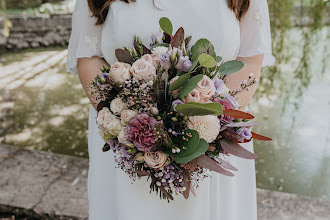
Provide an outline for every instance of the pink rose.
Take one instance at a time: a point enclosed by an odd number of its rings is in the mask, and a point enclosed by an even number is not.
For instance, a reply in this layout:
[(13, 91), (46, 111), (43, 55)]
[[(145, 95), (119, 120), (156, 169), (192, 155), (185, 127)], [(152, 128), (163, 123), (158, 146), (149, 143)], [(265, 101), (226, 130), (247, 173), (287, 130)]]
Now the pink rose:
[(153, 65), (153, 64), (143, 59), (138, 59), (140, 60), (135, 61), (130, 69), (132, 74), (134, 78), (141, 80), (149, 81), (154, 79), (156, 76), (156, 69)]
[(187, 96), (186, 96), (181, 100), (186, 103), (193, 102), (200, 102), (204, 100), (201, 100), (200, 93), (197, 89), (192, 90)]
[(111, 64), (110, 72), (110, 76), (112, 80), (116, 83), (124, 83), (126, 79), (127, 80), (131, 78), (131, 74), (130, 71), (131, 65), (129, 64), (118, 62), (117, 62), (112, 65)]
[(215, 93), (216, 89), (214, 83), (208, 76), (204, 75), (202, 80), (198, 83), (196, 88), (200, 93), (200, 98), (204, 100), (204, 102), (207, 102)]

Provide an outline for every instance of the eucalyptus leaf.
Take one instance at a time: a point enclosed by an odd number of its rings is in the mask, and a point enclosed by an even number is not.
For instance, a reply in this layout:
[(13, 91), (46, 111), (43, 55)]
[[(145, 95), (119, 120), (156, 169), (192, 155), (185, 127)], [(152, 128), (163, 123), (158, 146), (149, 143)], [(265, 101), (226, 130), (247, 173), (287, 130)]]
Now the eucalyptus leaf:
[(162, 17), (159, 21), (160, 26), (162, 30), (166, 33), (170, 35), (172, 35), (173, 29), (173, 27), (171, 21), (166, 17)]
[(244, 65), (244, 63), (240, 61), (235, 60), (231, 60), (233, 61), (229, 61), (224, 63), (220, 66), (219, 72), (221, 75), (225, 75), (229, 74), (234, 73), (242, 69)]
[(204, 53), (202, 54), (198, 57), (198, 60), (200, 64), (202, 67), (211, 68), (215, 67), (217, 63), (216, 62), (216, 61), (211, 55)]
[(223, 58), (220, 56), (216, 56), (216, 62), (219, 63), (221, 62)]
[(180, 163), (187, 163), (200, 156), (204, 154), (207, 150), (209, 146), (209, 144), (206, 140), (202, 139), (201, 138), (198, 146), (196, 150), (189, 154), (185, 156), (179, 157), (181, 156), (175, 156), (175, 162)]
[(176, 110), (181, 113), (187, 116), (207, 115), (213, 115), (218, 116), (222, 114), (222, 105), (218, 103), (199, 103), (191, 102), (187, 104), (180, 104), (175, 107)]
[(180, 91), (179, 93), (179, 97), (182, 99), (183, 98), (187, 95), (193, 90), (195, 89), (199, 81), (201, 81), (203, 78), (203, 74), (198, 74), (200, 75), (197, 75), (191, 78), (184, 86)]
[(197, 60), (200, 55), (204, 53), (211, 55), (214, 58), (216, 58), (216, 53), (214, 51), (214, 47), (211, 43), (211, 42), (206, 39), (202, 38), (203, 39), (200, 39), (195, 43), (191, 49), (192, 57), (192, 61), (193, 61)]
[(185, 84), (186, 84), (188, 80), (189, 80), (191, 76), (190, 73), (185, 73), (187, 74), (182, 75), (176, 80), (173, 82), (169, 88), (170, 91), (173, 91), (181, 87)]
[(185, 134), (190, 133), (191, 135), (191, 137), (188, 137), (188, 141), (184, 142), (184, 147), (187, 149), (183, 149), (183, 147), (178, 147), (180, 148), (180, 152), (173, 155), (181, 157), (184, 156), (185, 156), (195, 151), (199, 145), (200, 139), (199, 133), (195, 130), (187, 129), (185, 130)]

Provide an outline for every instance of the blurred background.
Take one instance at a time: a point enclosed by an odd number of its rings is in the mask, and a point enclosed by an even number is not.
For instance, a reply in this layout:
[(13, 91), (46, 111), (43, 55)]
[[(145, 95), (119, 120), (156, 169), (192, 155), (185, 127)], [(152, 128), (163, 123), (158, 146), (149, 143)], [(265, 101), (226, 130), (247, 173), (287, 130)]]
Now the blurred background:
[[(258, 91), (250, 105), (250, 109), (256, 117), (256, 121), (263, 122), (263, 126), (254, 128), (256, 132), (273, 138), (272, 142), (255, 142), (255, 150), (259, 158), (256, 162), (257, 178), (257, 187), (320, 198), (330, 199), (330, 56), (330, 2), (325, 0), (268, 0), (271, 18), (273, 45), (273, 53), (277, 60), (276, 66), (264, 69)], [(85, 96), (77, 76), (66, 72), (64, 66), (66, 61), (67, 47), (71, 29), (71, 15), (76, 0), (61, 1), (57, 0), (0, 0), (1, 11), (0, 28), (0, 142), (25, 148), (47, 151), (87, 158), (88, 108), (89, 101)]]

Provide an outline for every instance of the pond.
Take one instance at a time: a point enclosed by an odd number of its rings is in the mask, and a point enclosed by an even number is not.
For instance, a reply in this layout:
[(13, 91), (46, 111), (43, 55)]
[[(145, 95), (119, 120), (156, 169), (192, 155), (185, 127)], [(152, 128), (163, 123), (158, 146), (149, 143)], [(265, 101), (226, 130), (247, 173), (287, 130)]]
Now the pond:
[[(257, 179), (257, 187), (330, 199), (330, 81), (329, 62), (323, 59), (322, 53), (327, 52), (325, 48), (329, 42), (327, 38), (330, 28), (323, 28), (318, 34), (317, 44), (313, 44), (312, 59), (307, 61), (311, 64), (307, 69), (308, 82), (301, 84), (299, 69), (301, 65), (303, 42), (301, 37), (303, 32), (299, 29), (293, 29), (286, 35), (286, 43), (291, 46), (282, 50), (289, 60), (278, 60), (276, 70), (269, 68), (263, 70), (264, 78), (261, 83), (259, 91), (250, 105), (250, 109), (256, 116), (256, 121), (263, 122), (263, 126), (254, 128), (256, 132), (272, 137), (273, 141), (268, 143), (255, 141), (255, 150), (260, 158), (256, 161)], [(43, 150), (84, 157), (88, 157), (87, 146), (87, 136), (88, 100), (85, 96), (77, 75), (69, 74), (65, 72), (64, 66), (67, 50), (63, 48), (48, 48), (7, 54), (1, 58), (0, 93), (0, 142), (20, 146), (25, 148)]]

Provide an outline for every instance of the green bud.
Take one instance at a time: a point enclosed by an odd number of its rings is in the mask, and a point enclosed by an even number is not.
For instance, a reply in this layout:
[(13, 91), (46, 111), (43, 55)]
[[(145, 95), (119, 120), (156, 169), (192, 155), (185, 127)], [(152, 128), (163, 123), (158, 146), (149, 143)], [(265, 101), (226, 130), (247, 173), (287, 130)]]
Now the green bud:
[(131, 154), (131, 152), (132, 154), (134, 149), (131, 148), (127, 150), (127, 153)]
[(137, 39), (137, 43), (140, 45), (142, 45), (142, 42), (140, 37), (138, 35)]
[(176, 56), (178, 59), (181, 55), (179, 50), (177, 50)]
[(103, 84), (105, 84), (107, 82), (102, 78), (99, 76), (101, 75), (97, 75), (98, 81), (102, 83)]
[(175, 62), (174, 61), (176, 57), (175, 51), (172, 47), (172, 50), (170, 58), (171, 62)]
[(160, 120), (162, 119), (161, 116), (157, 116), (157, 120), (161, 121)]
[(130, 54), (130, 51), (125, 45), (124, 50), (125, 50), (129, 52)]
[(183, 118), (186, 122), (188, 120), (188, 116), (184, 116)]
[(170, 119), (174, 122), (177, 122), (179, 120), (175, 117), (173, 117)]
[(138, 56), (137, 51), (136, 51), (134, 46), (132, 46), (132, 55), (133, 57), (137, 57)]

